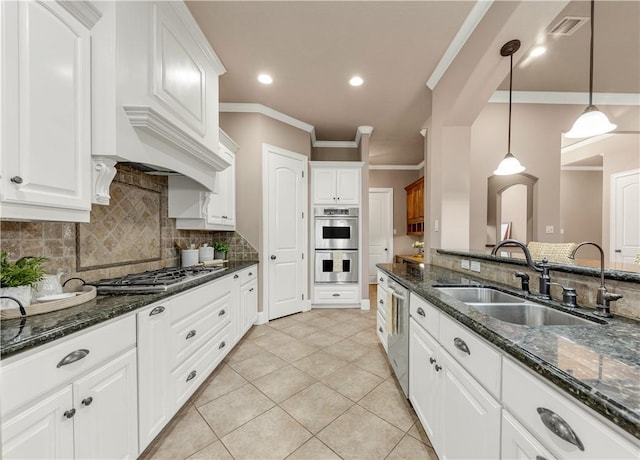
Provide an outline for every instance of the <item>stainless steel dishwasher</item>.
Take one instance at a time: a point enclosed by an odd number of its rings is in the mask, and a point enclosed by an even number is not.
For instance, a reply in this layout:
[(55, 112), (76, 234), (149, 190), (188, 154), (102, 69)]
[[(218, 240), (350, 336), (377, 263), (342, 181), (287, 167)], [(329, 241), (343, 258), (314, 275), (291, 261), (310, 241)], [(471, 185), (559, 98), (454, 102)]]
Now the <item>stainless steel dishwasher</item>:
[[(395, 319), (396, 327), (394, 333), (389, 333), (388, 340), (388, 357), (400, 385), (407, 398), (408, 398), (409, 377), (408, 373), (409, 355), (409, 290), (400, 284), (389, 279), (388, 286), (394, 298), (395, 304)], [(389, 314), (393, 314), (393, 308), (390, 308)]]

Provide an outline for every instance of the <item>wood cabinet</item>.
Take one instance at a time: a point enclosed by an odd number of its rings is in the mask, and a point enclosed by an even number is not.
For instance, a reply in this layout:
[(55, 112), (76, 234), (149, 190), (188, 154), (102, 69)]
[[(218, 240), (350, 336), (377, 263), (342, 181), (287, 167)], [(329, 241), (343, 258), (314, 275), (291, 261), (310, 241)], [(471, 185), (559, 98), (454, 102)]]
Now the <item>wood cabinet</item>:
[(422, 177), (405, 187), (407, 198), (407, 235), (424, 235), (424, 224), (425, 220), (424, 211), (424, 177)]
[(39, 220), (88, 222), (91, 205), (91, 45), (90, 29), (100, 16), (91, 17), (93, 10), (88, 2), (61, 2), (22, 1), (0, 3), (2, 27), (1, 103), (2, 145), (0, 197), (3, 218)]
[(224, 170), (215, 172), (215, 191), (211, 192), (204, 189), (202, 185), (187, 177), (181, 176), (169, 176), (168, 216), (176, 218), (176, 228), (191, 230), (213, 230), (232, 231), (236, 229), (236, 213), (235, 204), (236, 200), (235, 179), (236, 172), (235, 163), (235, 155), (239, 147), (220, 129), (220, 135), (221, 141), (219, 154), (230, 166)]
[(15, 459), (30, 458), (65, 459), (72, 458), (91, 458), (132, 459), (138, 457), (137, 380), (135, 341), (135, 318), (130, 316), (97, 329), (85, 332), (23, 358), (18, 356), (3, 363), (2, 386), (2, 457)]
[(312, 199), (314, 205), (359, 205), (361, 192), (361, 175), (362, 163), (358, 162), (310, 162), (311, 167)]

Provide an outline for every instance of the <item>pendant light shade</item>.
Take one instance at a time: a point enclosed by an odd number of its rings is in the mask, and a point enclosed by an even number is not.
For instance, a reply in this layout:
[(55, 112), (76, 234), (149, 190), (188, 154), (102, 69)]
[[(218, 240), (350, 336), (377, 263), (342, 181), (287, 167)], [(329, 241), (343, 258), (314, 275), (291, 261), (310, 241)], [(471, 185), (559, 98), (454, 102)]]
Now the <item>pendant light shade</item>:
[(507, 153), (496, 169), (493, 173), (495, 175), (510, 175), (523, 172), (525, 168), (511, 152), (510, 148), (511, 132), (512, 95), (512, 81), (513, 59), (513, 55), (520, 47), (520, 40), (511, 40), (503, 45), (500, 51), (501, 56), (510, 56), (510, 75), (509, 98), (509, 112), (508, 135), (508, 146)]
[(591, 15), (590, 22), (591, 28), (590, 51), (590, 65), (589, 88), (589, 104), (583, 113), (574, 123), (571, 129), (565, 135), (565, 137), (574, 139), (594, 136), (606, 133), (616, 129), (617, 126), (609, 121), (606, 115), (599, 110), (593, 103), (593, 77), (594, 45), (594, 22), (595, 0), (591, 0)]

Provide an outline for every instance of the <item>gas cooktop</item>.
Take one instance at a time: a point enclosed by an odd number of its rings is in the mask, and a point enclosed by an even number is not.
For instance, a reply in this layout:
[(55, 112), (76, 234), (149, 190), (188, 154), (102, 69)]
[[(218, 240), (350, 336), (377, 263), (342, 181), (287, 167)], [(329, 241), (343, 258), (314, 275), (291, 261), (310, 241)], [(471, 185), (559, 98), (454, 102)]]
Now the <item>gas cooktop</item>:
[(141, 294), (163, 292), (174, 290), (186, 283), (211, 274), (226, 270), (228, 267), (210, 267), (194, 266), (192, 267), (179, 268), (174, 267), (126, 275), (122, 277), (105, 279), (87, 283), (97, 287), (97, 294)]

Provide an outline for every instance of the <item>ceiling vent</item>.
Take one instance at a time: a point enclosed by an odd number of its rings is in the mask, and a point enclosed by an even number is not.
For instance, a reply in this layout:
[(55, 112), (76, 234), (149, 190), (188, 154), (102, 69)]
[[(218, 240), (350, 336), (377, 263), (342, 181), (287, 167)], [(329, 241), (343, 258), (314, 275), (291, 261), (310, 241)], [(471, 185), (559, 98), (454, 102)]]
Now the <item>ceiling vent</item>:
[(548, 33), (549, 35), (564, 36), (570, 36), (584, 24), (590, 19), (586, 17), (566, 16), (559, 21), (550, 29)]

